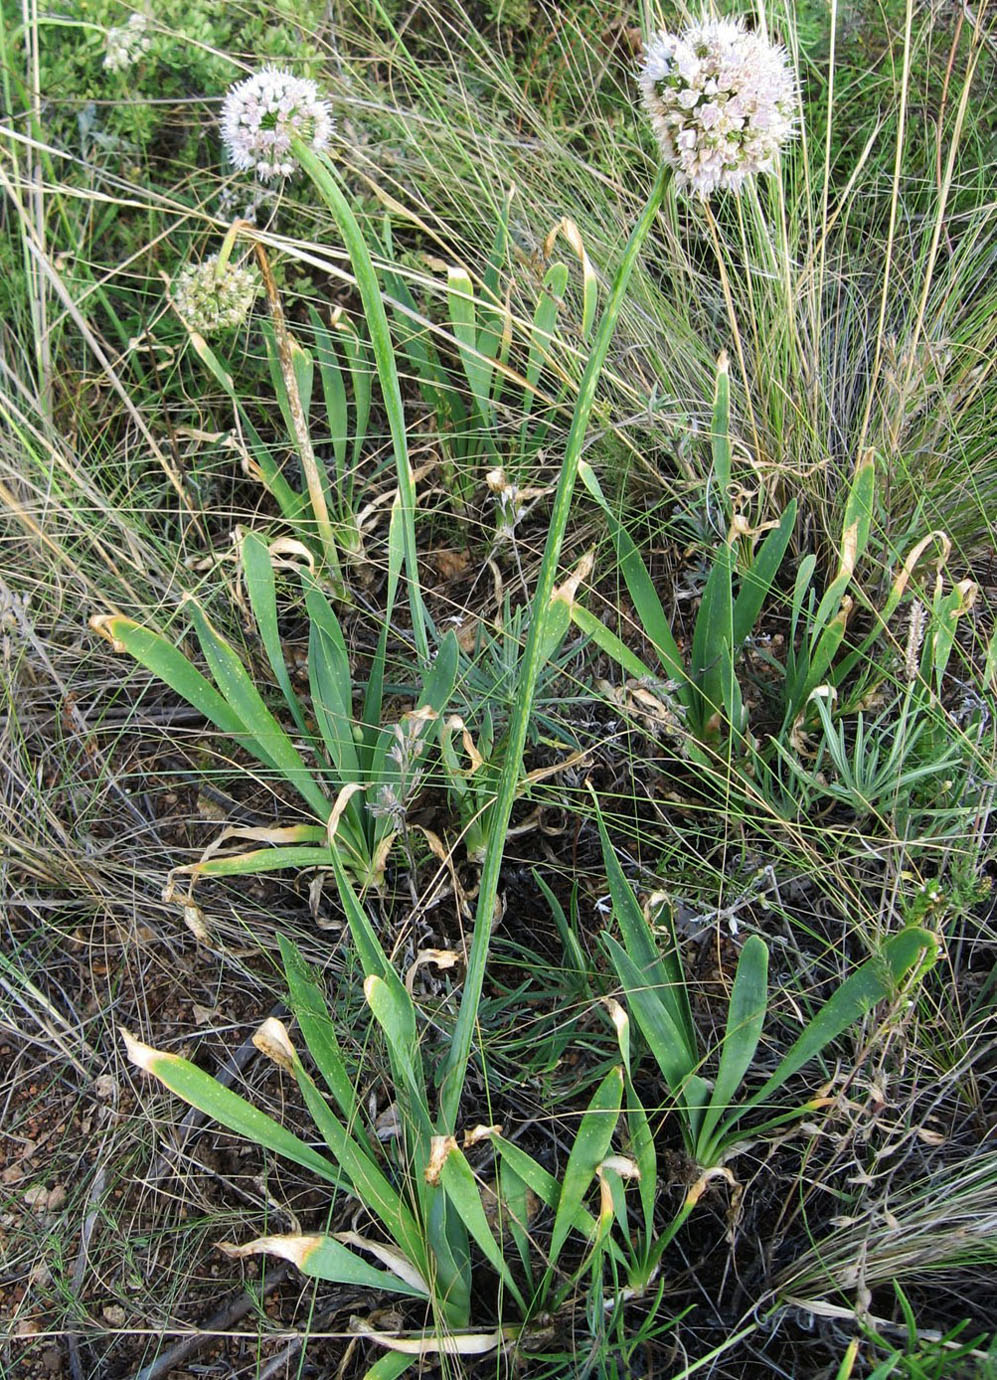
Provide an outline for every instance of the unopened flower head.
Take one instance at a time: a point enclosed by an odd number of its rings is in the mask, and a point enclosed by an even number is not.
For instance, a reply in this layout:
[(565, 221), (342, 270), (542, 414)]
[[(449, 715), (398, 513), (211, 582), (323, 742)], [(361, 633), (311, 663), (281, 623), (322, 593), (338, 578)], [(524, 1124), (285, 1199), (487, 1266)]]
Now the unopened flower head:
[(259, 274), (251, 267), (241, 267), (228, 263), (219, 266), (219, 254), (214, 254), (197, 265), (187, 265), (172, 283), (173, 300), (177, 311), (187, 326), (201, 335), (208, 335), (240, 326), (246, 319), (261, 288)]
[(148, 19), (142, 14), (133, 12), (125, 25), (109, 29), (107, 33), (106, 51), (103, 63), (105, 69), (112, 72), (122, 71), (135, 63), (151, 46), (151, 38), (148, 32)]
[(648, 43), (639, 80), (646, 109), (666, 163), (673, 169), (679, 187), (704, 199), (719, 188), (738, 192), (752, 175), (773, 169), (777, 154), (793, 132), (798, 106), (797, 84), (785, 48), (745, 29), (741, 19), (704, 19), (676, 35), (661, 31)]
[(308, 142), (315, 151), (327, 148), (333, 127), (329, 103), (321, 98), (313, 81), (275, 67), (265, 67), (257, 73), (230, 88), (223, 103), (221, 122), (222, 137), (232, 163), (241, 171), (254, 170), (262, 182), (292, 175), (297, 165), (291, 153), (291, 141), (296, 137)]

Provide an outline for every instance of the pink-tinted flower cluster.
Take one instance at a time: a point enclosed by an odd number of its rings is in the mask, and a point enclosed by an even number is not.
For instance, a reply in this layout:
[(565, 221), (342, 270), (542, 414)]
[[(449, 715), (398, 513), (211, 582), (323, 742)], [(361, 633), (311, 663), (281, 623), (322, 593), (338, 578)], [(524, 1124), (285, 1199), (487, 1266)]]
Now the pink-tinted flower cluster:
[(798, 107), (797, 83), (785, 49), (733, 19), (704, 19), (676, 35), (660, 31), (647, 46), (639, 79), (644, 103), (666, 164), (673, 168), (679, 188), (704, 198), (720, 188), (739, 192), (748, 178), (773, 168), (778, 152), (793, 133)]
[(320, 97), (315, 83), (285, 70), (268, 66), (229, 89), (222, 107), (221, 133), (231, 161), (241, 171), (254, 171), (263, 182), (293, 175), (297, 165), (291, 151), (292, 140), (299, 137), (317, 151), (327, 148), (333, 129), (329, 103)]

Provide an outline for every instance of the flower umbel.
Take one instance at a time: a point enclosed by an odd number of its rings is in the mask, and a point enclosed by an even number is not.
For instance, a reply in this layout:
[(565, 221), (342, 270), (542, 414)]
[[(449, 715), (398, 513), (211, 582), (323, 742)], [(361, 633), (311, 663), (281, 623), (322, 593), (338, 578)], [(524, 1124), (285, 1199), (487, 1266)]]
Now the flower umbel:
[(112, 72), (122, 71), (137, 62), (151, 47), (151, 38), (148, 32), (149, 22), (145, 15), (133, 12), (124, 26), (112, 27), (107, 31), (106, 52), (103, 62), (103, 68)]
[(236, 328), (244, 322), (261, 290), (259, 275), (254, 269), (221, 262), (219, 254), (214, 254), (198, 265), (187, 265), (175, 278), (172, 285), (173, 300), (176, 310), (189, 329), (204, 336), (223, 330)]
[(797, 83), (785, 49), (757, 33), (747, 31), (740, 19), (704, 19), (676, 35), (660, 31), (647, 46), (639, 79), (644, 103), (665, 161), (674, 171), (678, 187), (704, 198), (719, 188), (739, 192), (749, 177), (772, 168), (779, 150), (792, 135), (798, 106)]
[(291, 152), (291, 143), (295, 137), (306, 140), (316, 152), (327, 148), (333, 127), (329, 104), (319, 96), (316, 83), (276, 67), (264, 67), (261, 71), (231, 87), (224, 100), (221, 119), (222, 138), (232, 163), (240, 170), (254, 170), (262, 182), (289, 176), (297, 169)]

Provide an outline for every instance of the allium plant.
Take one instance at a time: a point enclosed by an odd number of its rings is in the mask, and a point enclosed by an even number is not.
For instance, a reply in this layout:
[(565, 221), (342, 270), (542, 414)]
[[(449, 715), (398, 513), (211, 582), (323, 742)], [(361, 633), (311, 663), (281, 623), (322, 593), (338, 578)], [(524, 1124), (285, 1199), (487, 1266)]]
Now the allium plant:
[(278, 68), (268, 66), (230, 88), (223, 103), (221, 122), (222, 138), (232, 163), (241, 171), (254, 170), (262, 182), (293, 175), (299, 165), (292, 151), (292, 140), (299, 139), (318, 153), (327, 147), (333, 130), (333, 123), (328, 101), (320, 97), (315, 82)]
[(261, 288), (259, 275), (253, 268), (236, 266), (227, 261), (224, 252), (210, 256), (197, 265), (188, 265), (178, 274), (172, 285), (173, 300), (176, 310), (188, 328), (204, 336), (240, 326), (246, 319)]
[(739, 192), (748, 178), (773, 168), (780, 149), (792, 135), (798, 107), (796, 80), (785, 49), (758, 33), (747, 31), (741, 19), (705, 19), (686, 28), (679, 36), (660, 31), (647, 45), (639, 79), (644, 103), (665, 162), (674, 172), (678, 187), (704, 199), (719, 189)]

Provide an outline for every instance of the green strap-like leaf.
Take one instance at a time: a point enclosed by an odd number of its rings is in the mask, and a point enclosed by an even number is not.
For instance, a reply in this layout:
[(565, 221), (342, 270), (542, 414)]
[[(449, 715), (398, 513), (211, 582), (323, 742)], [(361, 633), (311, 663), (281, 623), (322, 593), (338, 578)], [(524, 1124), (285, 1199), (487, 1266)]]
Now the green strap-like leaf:
[(202, 1112), (227, 1129), (315, 1173), (325, 1180), (336, 1183), (341, 1177), (339, 1169), (323, 1156), (243, 1098), (189, 1061), (178, 1056), (149, 1049), (126, 1036), (129, 1057), (191, 1106)]
[(818, 1011), (781, 1061), (771, 1077), (733, 1116), (738, 1119), (751, 1109), (767, 1102), (792, 1075), (817, 1056), (834, 1040), (881, 1002), (893, 996), (900, 980), (921, 960), (933, 964), (936, 940), (928, 931), (911, 927), (888, 939), (878, 954), (864, 963), (847, 979)]
[(293, 688), (284, 658), (278, 623), (274, 573), (266, 543), (255, 533), (247, 532), (242, 540), (241, 553), (246, 586), (251, 605), (270, 665), (287, 702), (299, 732), (307, 738), (309, 733), (299, 699)]
[(219, 690), (243, 723), (253, 742), (262, 752), (264, 761), (272, 762), (289, 783), (295, 787), (322, 821), (326, 819), (331, 807), (322, 789), (285, 732), (266, 706), (234, 649), (212, 626), (199, 606), (192, 600), (191, 610), (203, 652)]
[(710, 1167), (704, 1151), (717, 1125), (732, 1106), (736, 1095), (755, 1056), (763, 1027), (767, 1004), (768, 948), (758, 935), (752, 935), (746, 940), (741, 952), (729, 1003), (727, 1023), (715, 1085), (701, 1128), (697, 1161), (704, 1167)]
[(291, 1006), (309, 1051), (324, 1081), (335, 1099), (348, 1123), (353, 1124), (359, 1113), (355, 1090), (347, 1069), (323, 992), (297, 948), (283, 935), (278, 933), (277, 938), (289, 991)]
[(620, 1114), (623, 1089), (622, 1069), (617, 1067), (610, 1071), (597, 1088), (581, 1120), (566, 1165), (553, 1227), (549, 1253), (550, 1267), (555, 1265), (569, 1233), (573, 1229), (577, 1213), (594, 1178), (597, 1167), (607, 1155)]
[(440, 1182), (468, 1232), (521, 1308), (526, 1312), (526, 1302), (512, 1276), (486, 1217), (478, 1185), (467, 1161), (457, 1146), (453, 1143), (441, 1169)]
[(218, 728), (244, 744), (249, 736), (240, 717), (204, 676), (192, 664), (183, 653), (162, 635), (122, 616), (113, 616), (104, 625), (108, 634), (125, 648), (138, 662), (155, 675)]

